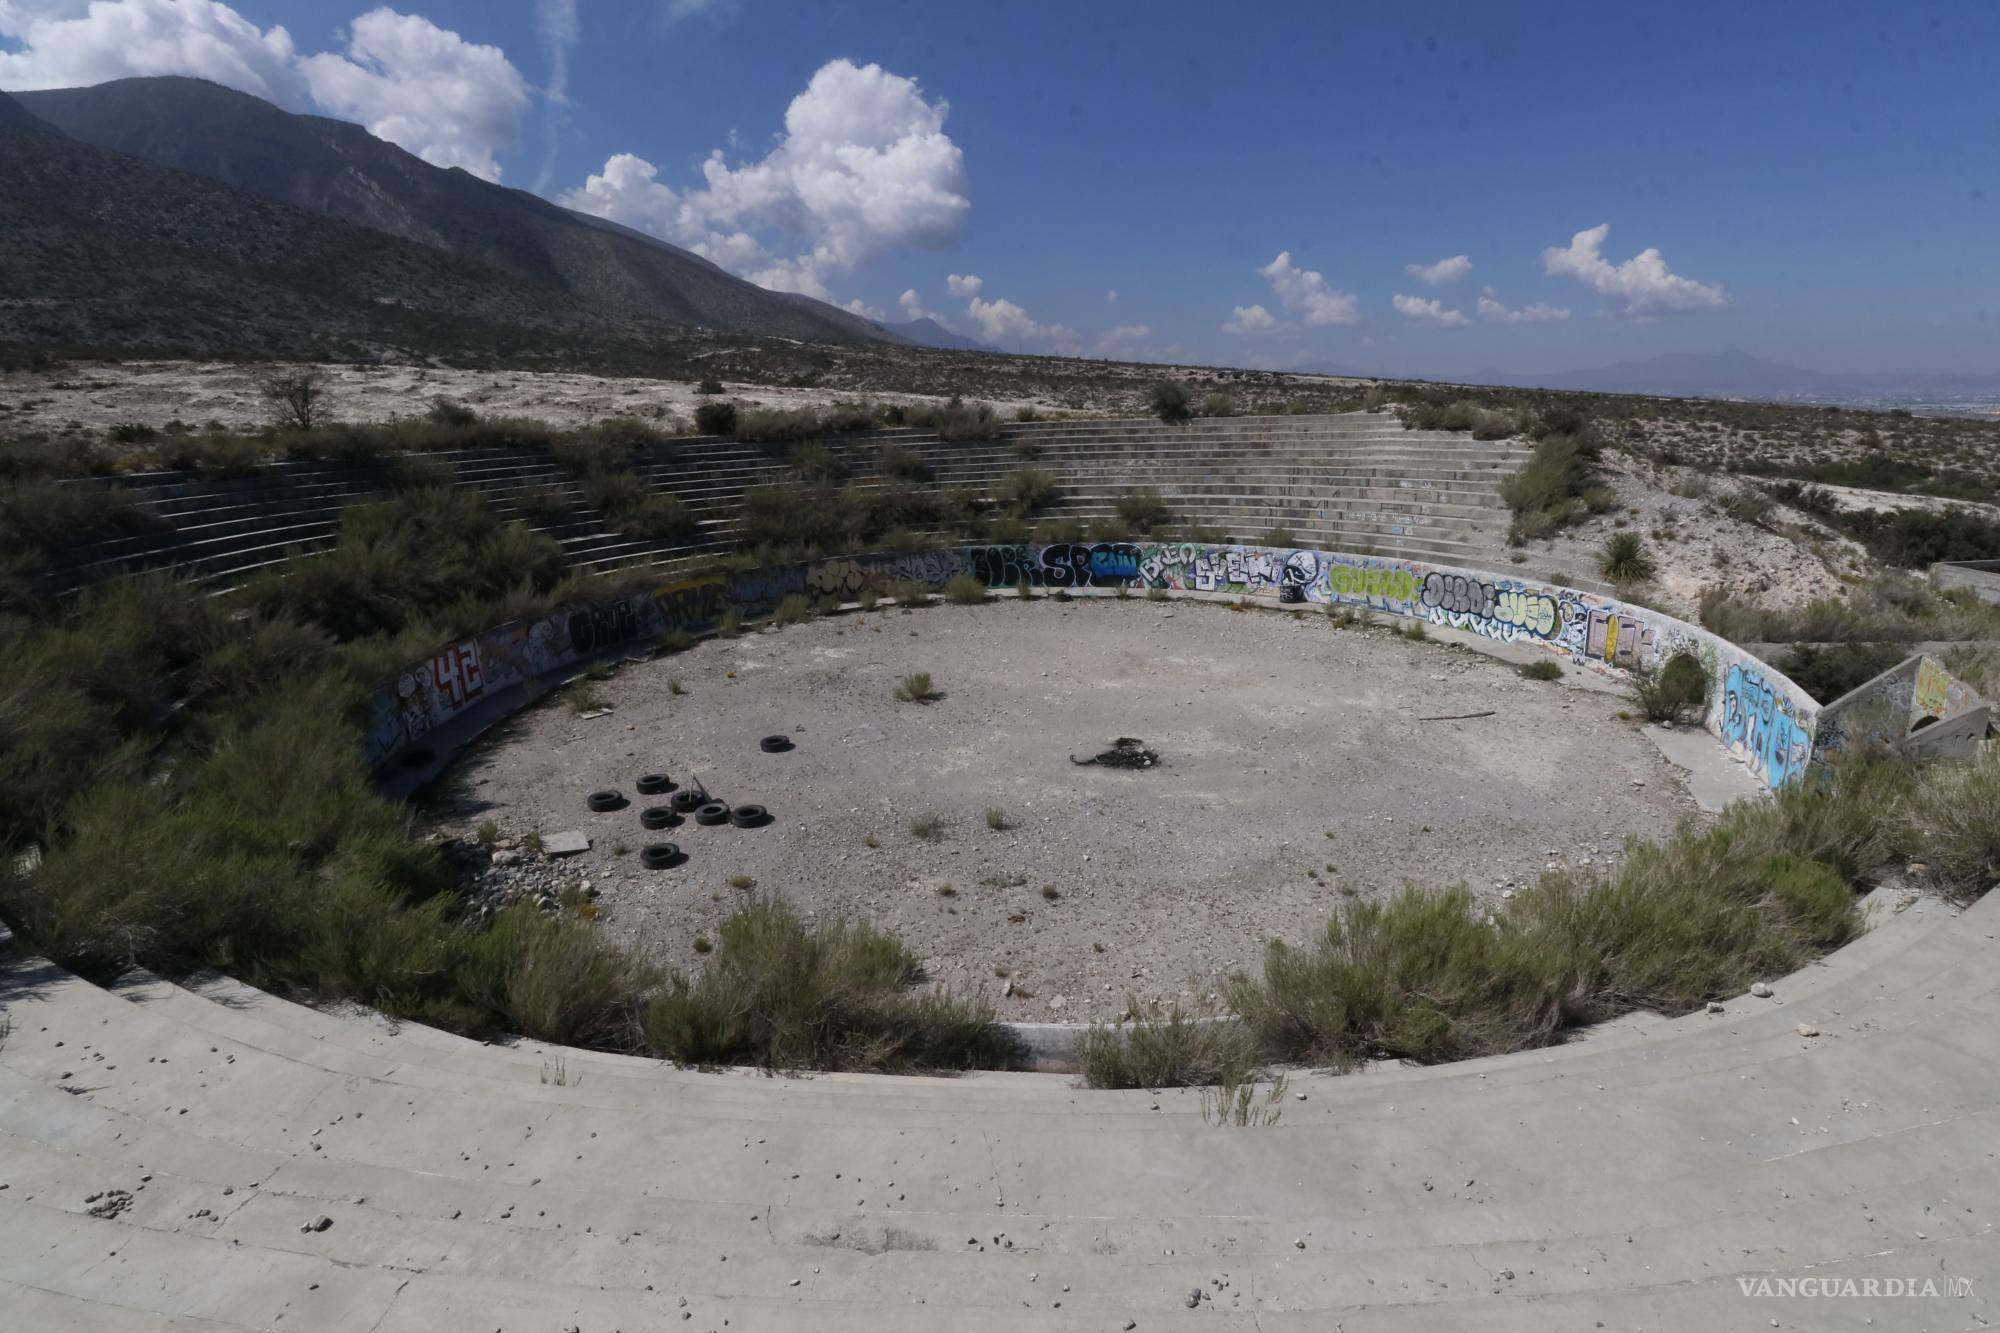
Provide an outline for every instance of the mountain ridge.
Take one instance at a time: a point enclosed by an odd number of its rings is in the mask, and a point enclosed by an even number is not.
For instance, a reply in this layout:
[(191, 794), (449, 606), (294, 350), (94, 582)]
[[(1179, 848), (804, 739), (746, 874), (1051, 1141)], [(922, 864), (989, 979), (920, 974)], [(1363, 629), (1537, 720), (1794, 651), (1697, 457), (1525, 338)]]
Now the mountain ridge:
[(528, 192), (485, 181), (459, 168), (438, 168), (346, 121), (288, 112), (260, 99), (198, 78), (162, 76), (115, 80), (84, 88), (42, 90), (14, 95), (23, 110), (81, 142), (209, 179), (486, 265), (521, 281), (550, 286), (616, 314), (722, 332), (833, 342), (900, 341), (899, 336), (823, 301), (759, 288), (692, 253), (615, 223), (572, 212)]

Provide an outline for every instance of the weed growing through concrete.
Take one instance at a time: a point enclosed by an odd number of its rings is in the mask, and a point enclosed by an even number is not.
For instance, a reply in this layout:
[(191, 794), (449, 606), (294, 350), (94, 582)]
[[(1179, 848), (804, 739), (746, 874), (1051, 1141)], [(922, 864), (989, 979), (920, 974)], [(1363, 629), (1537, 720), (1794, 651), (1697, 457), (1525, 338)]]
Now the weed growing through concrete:
[(862, 839), (863, 845), (870, 848), (879, 848), (880, 842), (876, 835), (870, 833), (864, 835)]
[(1156, 602), (1168, 600), (1168, 590), (1163, 587), (1154, 586), (1147, 589), (1146, 596), (1147, 600)]
[(682, 678), (677, 676), (668, 678), (667, 684), (668, 694), (675, 696), (681, 696), (687, 694), (687, 689)]
[(1288, 1077), (1280, 1074), (1273, 1078), (1262, 1098), (1258, 1098), (1256, 1085), (1247, 1072), (1230, 1071), (1218, 1085), (1202, 1090), (1202, 1114), (1204, 1123), (1217, 1127), (1274, 1127), (1282, 1117), (1282, 1101), (1288, 1086)]
[(1403, 631), (1404, 637), (1414, 641), (1424, 640), (1427, 636), (1427, 630), (1426, 623), (1421, 620), (1411, 620)]
[(606, 706), (596, 681), (588, 677), (582, 677), (573, 682), (564, 692), (565, 705), (572, 714), (580, 715), (587, 712), (593, 712)]
[(1560, 664), (1552, 659), (1544, 658), (1522, 666), (1519, 674), (1528, 679), (1538, 681), (1552, 681), (1561, 679), (1563, 673)]
[(741, 634), (744, 622), (743, 614), (740, 608), (730, 607), (720, 618), (717, 624), (716, 633), (718, 637), (727, 639), (737, 637)]
[(694, 940), (692, 946), (695, 953), (706, 955), (712, 951), (714, 945), (704, 936), (697, 936)]
[(755, 887), (756, 881), (750, 875), (738, 873), (732, 876), (726, 881), (731, 888), (740, 891), (746, 891)]
[(936, 892), (938, 897), (949, 898), (953, 898), (957, 896), (957, 891), (950, 883), (946, 883), (939, 886)]
[(989, 829), (998, 832), (1011, 827), (1006, 811), (999, 807), (989, 807), (984, 812), (984, 820)]
[(921, 841), (932, 842), (943, 838), (945, 825), (942, 817), (932, 812), (914, 817), (908, 827), (911, 835)]
[(490, 849), (499, 841), (501, 834), (498, 824), (494, 820), (488, 819), (482, 821), (477, 827), (474, 838), (481, 847)]
[(1060, 893), (1053, 884), (1044, 884), (1040, 891), (1042, 898), (1048, 901), (1054, 901), (1060, 898)]

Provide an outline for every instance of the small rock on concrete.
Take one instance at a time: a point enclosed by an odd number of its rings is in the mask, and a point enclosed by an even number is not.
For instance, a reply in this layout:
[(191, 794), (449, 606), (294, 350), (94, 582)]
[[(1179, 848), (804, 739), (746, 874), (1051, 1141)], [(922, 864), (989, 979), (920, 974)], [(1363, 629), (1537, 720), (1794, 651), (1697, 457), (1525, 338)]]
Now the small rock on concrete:
[(1725, 1007), (1721, 1002), (1711, 1001), (1706, 1004), (1706, 1012), (1713, 1014), (1717, 1014), (1725, 1012)]
[(1797, 1033), (1802, 1037), (1812, 1038), (1819, 1035), (1819, 1030), (1816, 1026), (1809, 1024), (1799, 1024), (1796, 1029)]
[(1771, 998), (1774, 993), (1773, 988), (1766, 983), (1758, 982), (1751, 987), (1751, 994), (1759, 998)]

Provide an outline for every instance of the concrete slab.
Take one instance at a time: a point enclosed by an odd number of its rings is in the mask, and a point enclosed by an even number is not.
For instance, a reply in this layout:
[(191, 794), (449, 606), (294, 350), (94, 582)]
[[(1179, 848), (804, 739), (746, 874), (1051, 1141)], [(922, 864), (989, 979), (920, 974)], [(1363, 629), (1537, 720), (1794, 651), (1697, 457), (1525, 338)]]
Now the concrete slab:
[(552, 856), (566, 856), (582, 854), (589, 851), (592, 845), (592, 839), (579, 831), (565, 831), (542, 835), (543, 850), (545, 854)]
[(1712, 735), (1696, 726), (1667, 728), (1651, 723), (1641, 730), (1667, 760), (1686, 772), (1688, 793), (1704, 813), (1718, 814), (1739, 799), (1765, 799), (1766, 792), (1750, 770), (1721, 749)]

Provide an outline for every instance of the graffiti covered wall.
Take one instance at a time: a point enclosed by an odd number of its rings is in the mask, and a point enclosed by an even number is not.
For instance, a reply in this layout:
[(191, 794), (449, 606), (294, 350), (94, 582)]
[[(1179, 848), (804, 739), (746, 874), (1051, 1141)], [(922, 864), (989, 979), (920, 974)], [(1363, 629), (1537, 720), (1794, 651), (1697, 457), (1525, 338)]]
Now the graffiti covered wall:
[(1607, 672), (1654, 668), (1683, 653), (1701, 663), (1710, 685), (1703, 724), (1772, 788), (1797, 779), (1811, 757), (1817, 706), (1803, 690), (1757, 659), (1704, 630), (1655, 611), (1584, 592), (1475, 571), (1351, 554), (1213, 543), (1121, 542), (992, 545), (840, 558), (733, 574), (671, 579), (603, 603), (562, 606), (535, 622), (513, 622), (448, 647), (376, 691), (369, 757), (380, 763), (502, 694), (571, 672), (585, 660), (670, 631), (705, 632), (733, 608), (755, 619), (792, 594), (840, 602), (901, 582), (935, 588), (967, 572), (988, 587), (1093, 591), (1144, 588), (1270, 601), (1280, 606), (1353, 606), (1506, 642), (1535, 646)]

